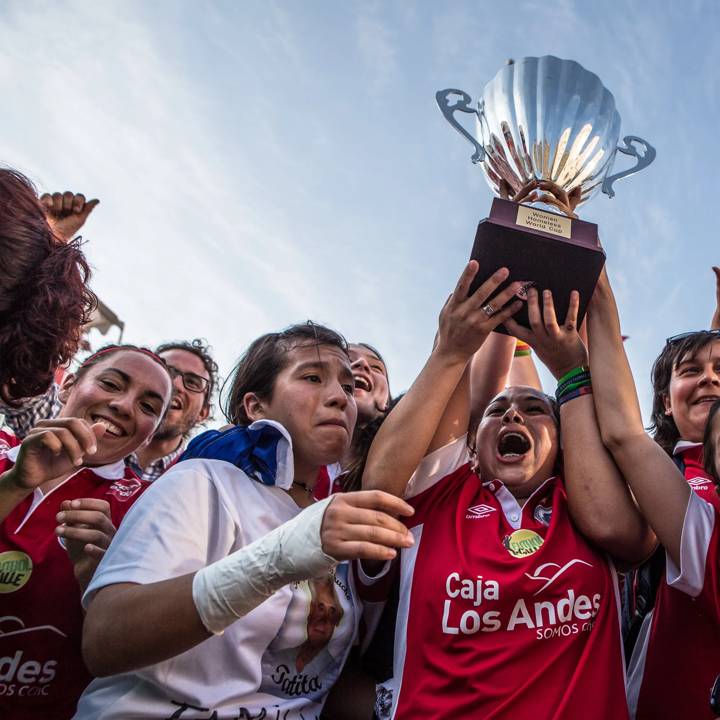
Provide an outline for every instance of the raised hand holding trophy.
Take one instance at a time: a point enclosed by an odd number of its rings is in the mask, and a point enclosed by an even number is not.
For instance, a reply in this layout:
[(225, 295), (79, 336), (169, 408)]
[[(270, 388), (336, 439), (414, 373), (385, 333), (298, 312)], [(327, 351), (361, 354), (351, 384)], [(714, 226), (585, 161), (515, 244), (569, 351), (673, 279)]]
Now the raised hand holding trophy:
[[(489, 217), (479, 223), (471, 258), (479, 261), (480, 269), (470, 293), (500, 266), (511, 269), (507, 283), (518, 281), (552, 291), (558, 317), (566, 315), (571, 289), (580, 291), (580, 323), (605, 260), (595, 224), (578, 220), (574, 210), (599, 190), (613, 198), (613, 183), (648, 166), (655, 159), (655, 148), (637, 136), (625, 136), (623, 146), (618, 146), (621, 120), (612, 94), (603, 86), (599, 78), (575, 62), (548, 56), (539, 58), (527, 57), (517, 62), (509, 61), (486, 86), (475, 108), (469, 95), (460, 89), (445, 89), (435, 94), (439, 106), (448, 122), (475, 147), (471, 161), (480, 165), (492, 190), (499, 196), (493, 201)], [(609, 174), (618, 151), (636, 158), (636, 165), (624, 171)], [(455, 118), (456, 111), (476, 115), (476, 139)], [(514, 317), (521, 325), (529, 325), (525, 307)]]

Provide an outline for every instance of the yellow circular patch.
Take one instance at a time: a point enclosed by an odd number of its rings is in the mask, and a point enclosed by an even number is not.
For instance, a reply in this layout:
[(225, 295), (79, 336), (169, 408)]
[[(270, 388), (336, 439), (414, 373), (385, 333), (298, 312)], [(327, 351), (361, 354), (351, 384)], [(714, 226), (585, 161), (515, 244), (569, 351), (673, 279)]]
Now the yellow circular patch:
[(507, 551), (515, 557), (520, 558), (532, 555), (542, 546), (544, 541), (542, 537), (534, 531), (527, 529), (519, 529), (506, 536), (503, 540), (503, 544)]
[(18, 551), (7, 551), (0, 554), (0, 594), (5, 594), (15, 592), (24, 586), (31, 576), (33, 567), (32, 560), (26, 553)]

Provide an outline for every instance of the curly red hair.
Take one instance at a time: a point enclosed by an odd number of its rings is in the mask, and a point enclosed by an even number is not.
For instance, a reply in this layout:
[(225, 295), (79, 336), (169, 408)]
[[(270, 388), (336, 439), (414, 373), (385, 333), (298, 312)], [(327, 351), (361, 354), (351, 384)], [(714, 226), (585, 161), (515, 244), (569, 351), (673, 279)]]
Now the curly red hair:
[(97, 299), (87, 285), (90, 275), (90, 268), (80, 247), (80, 239), (65, 243), (53, 234), (32, 183), (18, 171), (0, 168), (0, 256), (3, 260), (0, 276), (0, 391), (6, 400), (39, 394), (45, 391), (52, 380), (55, 369), (71, 360), (77, 351), (83, 326), (96, 306)]

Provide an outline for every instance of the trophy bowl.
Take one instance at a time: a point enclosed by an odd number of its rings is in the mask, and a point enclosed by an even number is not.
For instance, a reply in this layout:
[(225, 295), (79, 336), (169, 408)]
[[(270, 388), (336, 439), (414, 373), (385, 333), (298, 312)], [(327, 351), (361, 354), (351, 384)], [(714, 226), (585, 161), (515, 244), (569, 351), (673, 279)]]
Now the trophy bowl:
[[(472, 161), (481, 165), (490, 188), (498, 195), (503, 194), (503, 183), (511, 198), (529, 184), (542, 181), (551, 182), (569, 194), (574, 191), (580, 195), (578, 205), (588, 200), (599, 188), (610, 197), (614, 196), (613, 183), (619, 179), (638, 172), (655, 160), (655, 149), (638, 136), (625, 136), (623, 145), (618, 146), (621, 121), (612, 93), (606, 89), (598, 77), (574, 61), (545, 56), (524, 58), (517, 62), (509, 61), (485, 87), (475, 107), (470, 96), (460, 89), (444, 89), (435, 94), (438, 104), (449, 123), (474, 146)], [(609, 175), (618, 151), (636, 158), (636, 165), (626, 170)], [(475, 138), (455, 118), (455, 111), (476, 115)]]

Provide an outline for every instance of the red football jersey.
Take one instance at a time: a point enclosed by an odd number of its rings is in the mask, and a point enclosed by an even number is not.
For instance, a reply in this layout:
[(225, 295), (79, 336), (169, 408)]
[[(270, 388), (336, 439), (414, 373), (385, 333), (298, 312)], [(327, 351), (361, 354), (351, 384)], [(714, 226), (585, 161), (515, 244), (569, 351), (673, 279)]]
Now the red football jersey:
[[(128, 509), (149, 484), (140, 480), (121, 462), (102, 467), (82, 469), (44, 495), (38, 489), (17, 506), (0, 526), (0, 707), (3, 720), (61, 720), (73, 717), (78, 698), (91, 679), (81, 657), (81, 639), (83, 616), (80, 590), (62, 540), (55, 535), (56, 517), (62, 501), (89, 497), (107, 500), (110, 504), (113, 523), (117, 527)], [(12, 466), (19, 450), (18, 441), (12, 436), (0, 432), (0, 473)]]
[(715, 678), (720, 672), (720, 616), (718, 612), (718, 533), (716, 517), (720, 509), (720, 497), (702, 465), (702, 446), (683, 442), (675, 454), (682, 454), (686, 478), (693, 490), (686, 514), (682, 537), (682, 568), (675, 568), (668, 557), (666, 577), (659, 586), (654, 610), (645, 619), (631, 663), (629, 689), (630, 708), (637, 720), (675, 720), (686, 717), (696, 720), (716, 718), (709, 708), (709, 693)]
[(720, 510), (720, 497), (717, 492), (713, 478), (705, 471), (703, 459), (703, 446), (699, 443), (691, 443), (684, 440), (677, 443), (674, 453), (675, 456), (681, 458), (684, 468), (684, 474), (688, 483), (699, 497), (714, 505)]
[(521, 507), (501, 481), (483, 482), (469, 467), (464, 437), (426, 457), (408, 485), (407, 498), (417, 512), (407, 523), (415, 538), (415, 546), (400, 553), (401, 584), (392, 679), (379, 687), (377, 709), (380, 718), (418, 719), (476, 718), (486, 720), (579, 720), (621, 720), (627, 716), (616, 575), (609, 561), (582, 538), (569, 519), (564, 485), (558, 477), (547, 480)]

